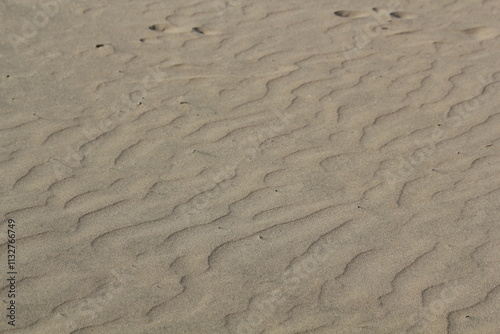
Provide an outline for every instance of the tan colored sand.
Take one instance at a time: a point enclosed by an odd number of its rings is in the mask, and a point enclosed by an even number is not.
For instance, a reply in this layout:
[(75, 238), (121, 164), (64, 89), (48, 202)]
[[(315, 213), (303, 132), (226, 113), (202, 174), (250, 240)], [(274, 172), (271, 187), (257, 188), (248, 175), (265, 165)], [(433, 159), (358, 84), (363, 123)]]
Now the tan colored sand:
[[(500, 334), (500, 24), (500, 2), (492, 0), (409, 1), (285, 0), (58, 1), (8, 0), (0, 3), (0, 176), (2, 303), (1, 332), (85, 334), (241, 333), (290, 334), (397, 333)], [(7, 325), (7, 218), (16, 220), (16, 327)]]

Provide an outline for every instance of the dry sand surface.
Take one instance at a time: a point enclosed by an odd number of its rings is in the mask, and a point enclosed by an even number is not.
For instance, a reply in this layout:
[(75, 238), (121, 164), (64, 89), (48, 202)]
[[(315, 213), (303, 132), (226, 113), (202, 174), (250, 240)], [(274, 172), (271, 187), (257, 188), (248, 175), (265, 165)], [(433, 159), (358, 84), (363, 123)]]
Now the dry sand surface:
[[(0, 3), (0, 152), (2, 313), (0, 333), (128, 334), (213, 333), (315, 334), (394, 333), (499, 334), (500, 325), (500, 0), (349, 1), (345, 0), (191, 0), (149, 1), (117, 0), (5, 0)], [(8, 250), (15, 246), (15, 262), (8, 268)]]

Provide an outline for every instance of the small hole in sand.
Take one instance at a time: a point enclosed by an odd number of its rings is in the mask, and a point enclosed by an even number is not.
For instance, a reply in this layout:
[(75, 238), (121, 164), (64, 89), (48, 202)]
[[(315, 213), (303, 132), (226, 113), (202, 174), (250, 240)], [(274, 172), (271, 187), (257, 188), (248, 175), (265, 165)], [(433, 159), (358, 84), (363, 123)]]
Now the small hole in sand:
[(200, 34), (205, 34), (205, 33), (201, 27), (195, 27), (191, 29), (193, 30), (191, 31), (199, 33)]

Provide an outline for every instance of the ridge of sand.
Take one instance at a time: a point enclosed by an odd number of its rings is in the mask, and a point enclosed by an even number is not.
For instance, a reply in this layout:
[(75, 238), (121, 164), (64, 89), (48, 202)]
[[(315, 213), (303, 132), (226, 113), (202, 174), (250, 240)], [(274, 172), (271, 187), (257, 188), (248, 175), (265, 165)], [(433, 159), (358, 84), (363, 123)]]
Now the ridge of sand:
[[(1, 333), (142, 334), (181, 333), (398, 333), (495, 334), (500, 332), (500, 117), (498, 97), (500, 85), (500, 2), (483, 0), (417, 1), (305, 1), (189, 0), (153, 1), (9, 1), (0, 2), (0, 87), (2, 94), (0, 113), (0, 150), (2, 241), (0, 266), (5, 269), (7, 256), (7, 219), (15, 219), (17, 237), (17, 324), (11, 327), (2, 315)], [(9, 286), (3, 276), (2, 298), (6, 304)]]

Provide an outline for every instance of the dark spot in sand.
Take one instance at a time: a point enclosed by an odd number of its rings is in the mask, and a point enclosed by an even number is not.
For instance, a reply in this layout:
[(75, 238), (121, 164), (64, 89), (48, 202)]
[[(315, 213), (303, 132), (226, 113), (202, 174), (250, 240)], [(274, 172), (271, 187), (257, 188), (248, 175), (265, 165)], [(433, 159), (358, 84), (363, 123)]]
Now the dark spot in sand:
[(350, 12), (348, 11), (340, 10), (342, 11), (336, 11), (333, 13), (337, 16), (342, 17), (348, 17), (350, 16)]
[(203, 28), (197, 27), (192, 28), (192, 31), (195, 32), (196, 32), (200, 34), (204, 34), (204, 33), (202, 29)]

